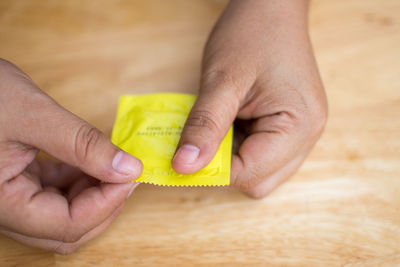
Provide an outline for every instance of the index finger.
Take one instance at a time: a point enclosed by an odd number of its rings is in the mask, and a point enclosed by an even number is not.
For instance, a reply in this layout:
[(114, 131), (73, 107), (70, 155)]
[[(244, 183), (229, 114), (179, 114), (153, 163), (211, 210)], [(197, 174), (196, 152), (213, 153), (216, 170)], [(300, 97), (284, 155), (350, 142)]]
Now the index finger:
[(257, 120), (251, 127), (250, 135), (246, 138), (240, 146), (236, 155), (233, 155), (232, 162), (231, 184), (243, 191), (248, 191), (257, 185), (284, 166), (302, 150), (303, 146), (307, 144), (303, 139), (306, 137), (299, 129), (293, 128), (283, 130), (276, 125), (276, 120), (282, 120), (273, 116), (264, 117)]

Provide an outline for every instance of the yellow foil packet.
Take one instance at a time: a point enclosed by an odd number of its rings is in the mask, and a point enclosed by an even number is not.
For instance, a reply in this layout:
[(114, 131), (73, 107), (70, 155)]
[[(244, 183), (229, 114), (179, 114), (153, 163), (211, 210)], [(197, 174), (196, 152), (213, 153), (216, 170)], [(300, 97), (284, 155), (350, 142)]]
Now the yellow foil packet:
[(229, 185), (230, 181), (230, 174), (233, 131), (233, 127), (231, 127), (221, 144), (213, 160), (204, 169), (192, 174), (182, 174), (175, 172), (171, 165), (171, 161), (180, 138), (181, 133), (188, 115), (196, 99), (194, 95), (171, 93), (158, 93), (156, 94), (134, 95), (127, 95), (120, 98), (117, 116), (112, 135), (112, 142), (123, 150), (140, 159), (143, 163), (144, 169), (142, 175), (134, 181), (136, 181), (158, 185), (175, 186), (222, 186)]

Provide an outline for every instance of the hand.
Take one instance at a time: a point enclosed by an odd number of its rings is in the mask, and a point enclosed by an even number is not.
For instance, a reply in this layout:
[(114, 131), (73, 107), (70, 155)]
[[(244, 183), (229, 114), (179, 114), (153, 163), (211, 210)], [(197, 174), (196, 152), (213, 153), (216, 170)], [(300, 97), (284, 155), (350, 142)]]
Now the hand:
[[(0, 60), (0, 233), (27, 245), (52, 250), (59, 253), (71, 253), (85, 242), (101, 233), (120, 212), (128, 195), (138, 185), (128, 182), (133, 178), (138, 177), (143, 169), (140, 161), (115, 147), (100, 131), (61, 107), (35, 85), (29, 77), (12, 64), (4, 60)], [(66, 163), (56, 163), (48, 161), (38, 162), (34, 160), (39, 148)]]
[(173, 168), (179, 173), (192, 173), (201, 169), (211, 161), (230, 126), (236, 118), (231, 174), (231, 184), (257, 198), (265, 196), (295, 172), (308, 154), (323, 130), (327, 115), (327, 102), (314, 58), (307, 31), (307, 1), (299, 0), (294, 1), (290, 0), (232, 0), (217, 23), (207, 43), (204, 54), (200, 94), (187, 119), (176, 154), (172, 162)]

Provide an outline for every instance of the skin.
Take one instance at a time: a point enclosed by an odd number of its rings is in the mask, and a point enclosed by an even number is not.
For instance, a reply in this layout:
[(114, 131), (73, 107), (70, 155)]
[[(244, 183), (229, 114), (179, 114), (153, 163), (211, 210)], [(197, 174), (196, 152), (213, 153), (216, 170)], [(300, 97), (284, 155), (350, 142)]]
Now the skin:
[(178, 148), (172, 163), (174, 170), (183, 173), (193, 173), (207, 165), (212, 159), (231, 124), (235, 122), (234, 152), (232, 160), (231, 185), (256, 198), (264, 197), (294, 173), (299, 167), (323, 131), (327, 116), (327, 105), (326, 98), (313, 54), (308, 34), (307, 19), (308, 1), (294, 0), (232, 0), (219, 20), (210, 36), (204, 52), (201, 85), (198, 99), (191, 112), (184, 128)]
[[(235, 136), (232, 162), (231, 185), (257, 198), (264, 197), (297, 170), (321, 134), (327, 118), (327, 102), (309, 40), (307, 26), (307, 0), (232, 0), (215, 26), (204, 52), (200, 95), (188, 118), (172, 164), (175, 170), (182, 173), (192, 173), (200, 169), (210, 162), (231, 124), (235, 122)], [(10, 62), (0, 59), (0, 233), (27, 245), (42, 248), (64, 254), (72, 253), (84, 243), (100, 234), (120, 212), (127, 198), (137, 185), (128, 182), (141, 174), (142, 166), (139, 160), (119, 150), (98, 130), (73, 114), (64, 109), (37, 87), (29, 77)], [(40, 149), (59, 159), (62, 163), (34, 160)]]
[[(102, 232), (121, 210), (128, 195), (138, 184), (130, 183), (131, 177), (138, 177), (143, 169), (139, 160), (119, 150), (98, 130), (81, 119), (64, 109), (37, 87), (30, 78), (15, 66), (4, 60), (0, 60), (0, 233), (27, 245), (41, 248), (65, 254), (73, 252), (82, 244)], [(64, 162), (60, 163), (45, 161), (38, 162), (34, 159), (40, 149)]]

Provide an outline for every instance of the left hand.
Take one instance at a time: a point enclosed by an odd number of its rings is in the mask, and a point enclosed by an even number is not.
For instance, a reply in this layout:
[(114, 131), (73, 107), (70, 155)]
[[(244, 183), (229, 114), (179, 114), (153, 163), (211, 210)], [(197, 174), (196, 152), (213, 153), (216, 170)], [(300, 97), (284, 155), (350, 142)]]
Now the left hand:
[(327, 115), (327, 102), (308, 36), (307, 21), (308, 0), (274, 0), (269, 1), (259, 0), (232, 0), (216, 25), (205, 48), (200, 94), (187, 119), (176, 154), (172, 162), (173, 168), (180, 173), (193, 173), (204, 167), (211, 161), (230, 126), (235, 120), (235, 136), (232, 161), (231, 184), (252, 196), (258, 198), (265, 196), (295, 172), (306, 157), (321, 134), (325, 124)]
[[(140, 176), (143, 166), (139, 160), (116, 147), (101, 131), (59, 105), (37, 86), (30, 77), (10, 62), (0, 59), (0, 233), (26, 245), (41, 248), (63, 254), (71, 253), (87, 242), (102, 233), (116, 217), (122, 209), (126, 200), (138, 184), (129, 181)], [(61, 162), (37, 161), (36, 156), (41, 149)]]

